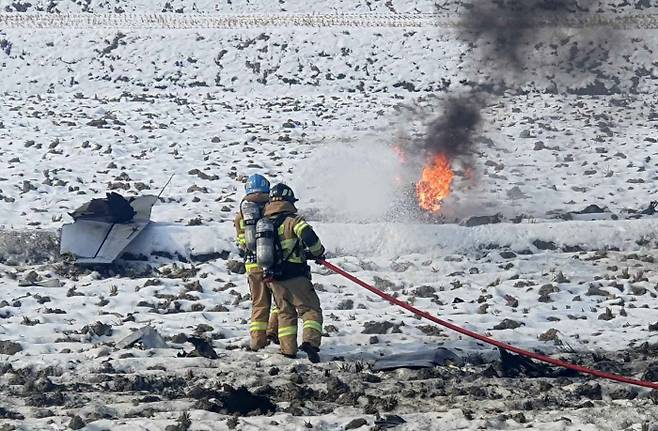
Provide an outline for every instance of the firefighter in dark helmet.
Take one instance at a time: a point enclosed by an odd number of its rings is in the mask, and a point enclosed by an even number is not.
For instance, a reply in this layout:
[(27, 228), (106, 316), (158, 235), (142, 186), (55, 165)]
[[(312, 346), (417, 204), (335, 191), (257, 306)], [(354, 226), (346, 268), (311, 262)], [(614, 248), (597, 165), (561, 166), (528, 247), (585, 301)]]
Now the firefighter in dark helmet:
[(272, 304), (271, 292), (264, 281), (262, 268), (256, 263), (255, 244), (255, 226), (257, 222), (263, 215), (264, 206), (269, 200), (270, 182), (261, 175), (255, 174), (248, 177), (245, 187), (246, 195), (241, 202), (240, 209), (234, 220), (237, 237), (237, 242), (245, 261), (245, 267), (252, 300), (252, 313), (250, 325), (250, 348), (255, 351), (261, 349), (266, 346), (269, 340), (277, 342), (277, 330), (278, 322), (276, 305)]
[(297, 200), (291, 188), (284, 184), (277, 184), (270, 189), (270, 202), (265, 206), (264, 217), (270, 220), (274, 239), (274, 257), (270, 266), (264, 266), (267, 282), (278, 306), (279, 316), (278, 335), (281, 353), (289, 357), (296, 357), (297, 349), (298, 316), (303, 320), (303, 342), (298, 348), (307, 353), (309, 360), (314, 363), (320, 360), (318, 352), (321, 343), (322, 323), (322, 312), (319, 299), (311, 282), (310, 269), (306, 262), (307, 258), (316, 260), (322, 258), (325, 250), (320, 240), (312, 228), (301, 216), (297, 215), (297, 209), (294, 204)]

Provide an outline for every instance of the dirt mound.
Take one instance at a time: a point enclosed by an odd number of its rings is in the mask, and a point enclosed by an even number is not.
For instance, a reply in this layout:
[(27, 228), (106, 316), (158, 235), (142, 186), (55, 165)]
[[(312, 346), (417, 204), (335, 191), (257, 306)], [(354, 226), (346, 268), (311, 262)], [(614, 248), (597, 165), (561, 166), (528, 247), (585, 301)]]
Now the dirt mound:
[(59, 239), (56, 232), (51, 232), (38, 230), (26, 231), (20, 231), (0, 230), (0, 262), (10, 265), (27, 264), (42, 264), (56, 259), (59, 255)]

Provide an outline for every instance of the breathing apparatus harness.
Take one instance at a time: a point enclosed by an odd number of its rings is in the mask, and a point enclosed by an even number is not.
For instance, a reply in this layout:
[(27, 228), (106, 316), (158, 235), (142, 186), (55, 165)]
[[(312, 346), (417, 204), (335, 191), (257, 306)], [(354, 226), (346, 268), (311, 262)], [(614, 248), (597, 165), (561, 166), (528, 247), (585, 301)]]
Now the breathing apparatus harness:
[(299, 251), (301, 244), (301, 240), (297, 238), (294, 245), (285, 257), (284, 252), (278, 232), (280, 227), (290, 215), (289, 213), (283, 213), (276, 216), (273, 220), (266, 217), (260, 219), (257, 225), (257, 252), (256, 250), (257, 263), (263, 268), (265, 279), (269, 281), (273, 280), (282, 281), (301, 276), (310, 276), (310, 269), (307, 264), (290, 262), (288, 261), (295, 253)]

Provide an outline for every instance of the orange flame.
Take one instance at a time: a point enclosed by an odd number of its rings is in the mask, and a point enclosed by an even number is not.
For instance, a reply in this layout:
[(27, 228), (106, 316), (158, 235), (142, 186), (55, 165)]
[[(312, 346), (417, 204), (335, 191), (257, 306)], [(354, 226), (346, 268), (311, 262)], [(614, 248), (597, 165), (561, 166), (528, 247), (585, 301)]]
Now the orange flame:
[(421, 178), (416, 185), (416, 191), (420, 207), (425, 210), (434, 213), (439, 212), (443, 199), (449, 195), (450, 189), (454, 174), (451, 168), (449, 159), (444, 154), (437, 154), (424, 168), (422, 172)]

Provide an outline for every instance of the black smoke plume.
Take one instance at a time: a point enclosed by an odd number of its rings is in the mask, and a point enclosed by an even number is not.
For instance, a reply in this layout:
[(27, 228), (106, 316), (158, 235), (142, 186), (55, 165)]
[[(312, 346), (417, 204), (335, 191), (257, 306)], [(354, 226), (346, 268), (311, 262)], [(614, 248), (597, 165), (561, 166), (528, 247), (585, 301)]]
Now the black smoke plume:
[(423, 150), (428, 156), (440, 153), (445, 155), (451, 160), (460, 158), (466, 161), (471, 157), (473, 142), (473, 136), (481, 121), (479, 106), (481, 102), (475, 97), (469, 97), (464, 96), (450, 98), (445, 101), (443, 107), (444, 113), (429, 124), (423, 144)]
[(484, 59), (491, 60), (506, 68), (519, 70), (525, 66), (527, 61), (522, 57), (521, 50), (524, 46), (531, 45), (541, 40), (541, 27), (548, 27), (565, 24), (569, 18), (585, 18), (591, 14), (593, 4), (595, 0), (494, 0), (492, 1), (477, 1), (473, 4), (463, 5), (460, 29), (458, 36), (463, 40), (472, 44), (485, 45), (481, 50), (481, 57), (476, 54), (470, 61), (478, 62)]
[(472, 165), (472, 157), (477, 151), (476, 144), (481, 141), (479, 131), (483, 121), (481, 113), (485, 106), (493, 104), (504, 94), (524, 94), (528, 92), (545, 92), (555, 94), (578, 94), (587, 95), (610, 94), (624, 91), (626, 83), (620, 81), (619, 70), (624, 67), (623, 50), (617, 49), (620, 32), (613, 31), (605, 25), (606, 20), (619, 18), (619, 8), (630, 10), (630, 4), (616, 6), (604, 0), (471, 0), (470, 2), (460, 1), (457, 36), (464, 46), (460, 59), (463, 72), (460, 82), (467, 90), (459, 96), (445, 99), (439, 107), (438, 117), (430, 123), (422, 140), (409, 149), (425, 159), (439, 153), (445, 154), (452, 160), (458, 159), (467, 166)]
[(484, 106), (507, 91), (518, 92), (526, 83), (531, 83), (537, 91), (563, 92), (568, 86), (568, 80), (561, 82), (561, 77), (580, 78), (589, 77), (607, 83), (596, 88), (616, 85), (615, 78), (610, 76), (604, 68), (609, 61), (615, 34), (605, 27), (581, 29), (576, 32), (564, 32), (564, 27), (574, 23), (581, 23), (607, 10), (597, 0), (474, 0), (472, 3), (462, 3), (460, 10), (460, 25), (457, 35), (468, 48), (463, 57), (467, 72), (463, 81), (473, 89), (468, 95), (448, 99), (442, 106), (443, 113), (429, 125), (423, 149), (431, 153), (443, 152), (452, 158), (463, 156), (473, 151), (475, 133), (481, 122), (480, 113)]

